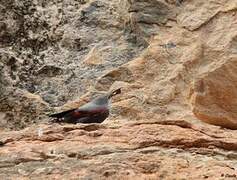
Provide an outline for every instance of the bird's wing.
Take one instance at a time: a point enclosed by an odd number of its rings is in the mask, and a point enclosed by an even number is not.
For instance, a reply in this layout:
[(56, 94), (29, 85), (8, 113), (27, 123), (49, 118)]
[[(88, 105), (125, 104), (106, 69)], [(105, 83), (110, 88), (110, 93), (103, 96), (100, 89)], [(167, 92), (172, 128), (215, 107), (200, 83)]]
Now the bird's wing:
[(108, 110), (108, 108), (101, 106), (103, 107), (98, 106), (100, 107), (96, 106), (84, 106), (80, 107), (79, 109), (77, 109), (73, 112), (76, 116), (76, 114), (80, 115), (79, 114), (81, 115), (88, 116), (99, 113), (102, 113)]
[(58, 113), (53, 114), (49, 115), (49, 117), (58, 118), (62, 118), (67, 116), (71, 116), (75, 118), (79, 118), (88, 116), (98, 113), (102, 113), (108, 110), (106, 107), (97, 106), (91, 103), (88, 103), (78, 108), (72, 109)]
[(49, 117), (58, 118), (62, 118), (68, 115), (74, 116), (77, 117), (83, 117), (87, 115), (88, 113), (88, 111), (84, 110), (77, 109), (75, 108), (76, 109), (72, 109), (65, 111), (49, 115)]
[(104, 111), (108, 109), (108, 106), (105, 106), (101, 105), (103, 106), (99, 105), (94, 104), (96, 103), (90, 102), (86, 104), (85, 104), (77, 109), (76, 111), (83, 112), (93, 113), (93, 112), (95, 113)]
[(65, 116), (66, 114), (71, 113), (77, 109), (72, 109), (70, 110), (64, 111), (59, 113), (55, 113), (48, 116), (50, 117), (57, 118), (61, 118)]

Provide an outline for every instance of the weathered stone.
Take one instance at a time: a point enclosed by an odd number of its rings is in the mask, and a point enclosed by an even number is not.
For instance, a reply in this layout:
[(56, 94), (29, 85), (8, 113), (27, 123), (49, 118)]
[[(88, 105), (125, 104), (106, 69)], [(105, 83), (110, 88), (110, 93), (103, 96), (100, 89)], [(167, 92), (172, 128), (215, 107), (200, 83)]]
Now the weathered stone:
[[(2, 2), (0, 8), (0, 45), (2, 48), (0, 52), (0, 71), (1, 75), (0, 80), (0, 92), (1, 90), (0, 99), (11, 99), (3, 101), (0, 105), (0, 107), (5, 106), (9, 103), (12, 110), (16, 108), (12, 102), (19, 102), (23, 103), (18, 97), (11, 98), (9, 94), (14, 94), (14, 91), (22, 90), (27, 93), (27, 92), (38, 95), (51, 106), (60, 106), (85, 94), (98, 77), (102, 76), (105, 70), (109, 71), (127, 62), (133, 57), (140, 52), (143, 47), (139, 46), (134, 42), (126, 40), (130, 38), (130, 34), (123, 32), (123, 24), (118, 15), (117, 1), (75, 1), (59, 2), (56, 0), (48, 2), (22, 0), (24, 1), (12, 1)], [(29, 118), (29, 113), (22, 111), (19, 117), (13, 116), (13, 113), (5, 112), (6, 108), (1, 108), (2, 114), (4, 112), (3, 121), (10, 121), (17, 124), (15, 128), (25, 127), (20, 119)], [(44, 117), (44, 107), (38, 115), (40, 119)], [(24, 101), (23, 107), (26, 108), (31, 102)], [(99, 44), (98, 51), (94, 48)], [(34, 121), (34, 115), (29, 122)], [(85, 66), (86, 63), (91, 65)]]
[(152, 0), (146, 1), (135, 0), (129, 1), (131, 0), (121, 0), (123, 1), (120, 1), (121, 10), (120, 8), (122, 18), (123, 18), (128, 29), (129, 29), (137, 35), (138, 41), (143, 43), (147, 45), (149, 38), (153, 36), (158, 33), (159, 29), (158, 25), (162, 25), (166, 24), (166, 22), (174, 16), (175, 12), (172, 12), (172, 9), (166, 2), (157, 0)]
[[(4, 133), (0, 134), (1, 140), (6, 139), (12, 139), (0, 148), (0, 177), (4, 179), (11, 177), (23, 178), (25, 176), (39, 179), (56, 177), (60, 179), (63, 178), (88, 178), (103, 179), (110, 178), (121, 179), (126, 178), (147, 179), (157, 179), (157, 177), (165, 179), (179, 178), (202, 179), (206, 177), (213, 177), (217, 179), (221, 177), (236, 177), (235, 165), (229, 157), (233, 157), (235, 153), (229, 150), (235, 150), (237, 146), (235, 139), (237, 133), (233, 131), (225, 131), (215, 128), (197, 126), (184, 121), (175, 120), (165, 121), (146, 121), (148, 120), (134, 123), (120, 123), (120, 126), (87, 125), (44, 125), (31, 127), (21, 131)], [(35, 129), (42, 129), (43, 135), (39, 137)], [(51, 137), (61, 137), (53, 139)], [(191, 169), (194, 173), (190, 173)]]
[(103, 60), (102, 53), (95, 47), (93, 48), (92, 48), (83, 61), (85, 64), (90, 65), (99, 65), (103, 64)]
[[(184, 3), (183, 11), (179, 14), (178, 18), (177, 18), (181, 25), (186, 28), (192, 31), (197, 29), (206, 24), (213, 19), (220, 13), (234, 10), (235, 11), (237, 7), (237, 5), (236, 1), (230, 0), (222, 0), (217, 2), (217, 1), (210, 0), (206, 1), (205, 0), (197, 1), (193, 0), (188, 3)], [(195, 8), (198, 7), (200, 8)]]
[(234, 129), (237, 129), (237, 69), (237, 57), (235, 58), (226, 60), (226, 61), (219, 65), (211, 71), (201, 77), (194, 82), (194, 85), (191, 100), (192, 98), (193, 113), (199, 118), (211, 124), (217, 125)]
[(103, 90), (105, 91), (109, 89), (110, 87), (115, 81), (119, 81), (130, 82), (134, 81), (133, 75), (131, 71), (128, 68), (124, 67), (118, 67), (120, 68), (111, 71), (107, 73), (98, 79), (97, 83), (95, 87), (99, 90)]
[[(10, 0), (1, 2), (0, 9), (0, 153), (0, 179), (159, 179), (236, 179), (236, 160), (237, 154), (236, 131), (224, 128), (237, 129), (236, 120), (236, 91), (236, 78), (237, 23), (236, 0), (198, 0), (120, 0), (61, 1), (55, 0), (50, 1)], [(46, 115), (53, 109), (59, 111), (77, 107), (105, 91), (121, 87), (122, 95), (114, 97), (109, 118), (101, 124), (79, 125), (49, 124)], [(25, 128), (19, 131), (6, 131), (6, 129), (20, 129)]]

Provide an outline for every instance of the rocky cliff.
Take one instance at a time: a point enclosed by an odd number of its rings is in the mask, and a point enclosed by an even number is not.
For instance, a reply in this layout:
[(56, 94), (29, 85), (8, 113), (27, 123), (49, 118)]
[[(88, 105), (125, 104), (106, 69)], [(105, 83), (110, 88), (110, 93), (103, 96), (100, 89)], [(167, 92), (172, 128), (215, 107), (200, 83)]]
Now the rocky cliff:
[[(237, 128), (237, 0), (199, 0), (119, 0), (74, 0), (64, 1), (58, 0), (48, 1), (10, 0), (0, 2), (0, 123), (1, 127), (0, 150), (0, 179), (32, 178), (37, 179), (75, 179), (79, 178), (92, 179), (207, 179), (237, 179), (236, 165), (237, 140), (236, 142)], [(110, 117), (102, 125), (47, 125), (48, 119), (47, 114), (53, 112), (79, 106), (95, 96), (116, 87), (122, 87), (122, 94), (114, 99)]]

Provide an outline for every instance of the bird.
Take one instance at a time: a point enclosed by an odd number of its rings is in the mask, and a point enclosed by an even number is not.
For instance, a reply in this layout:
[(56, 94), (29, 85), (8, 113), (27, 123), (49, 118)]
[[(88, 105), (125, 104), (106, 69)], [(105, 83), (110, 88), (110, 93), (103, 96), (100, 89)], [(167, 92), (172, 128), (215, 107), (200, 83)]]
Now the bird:
[(51, 122), (58, 123), (72, 123), (70, 124), (84, 123), (88, 124), (89, 123), (101, 123), (109, 116), (110, 106), (110, 99), (114, 96), (121, 93), (121, 88), (115, 90), (100, 96), (87, 103), (83, 105), (78, 108), (72, 109), (65, 111), (49, 115), (49, 117), (53, 118), (55, 120)]

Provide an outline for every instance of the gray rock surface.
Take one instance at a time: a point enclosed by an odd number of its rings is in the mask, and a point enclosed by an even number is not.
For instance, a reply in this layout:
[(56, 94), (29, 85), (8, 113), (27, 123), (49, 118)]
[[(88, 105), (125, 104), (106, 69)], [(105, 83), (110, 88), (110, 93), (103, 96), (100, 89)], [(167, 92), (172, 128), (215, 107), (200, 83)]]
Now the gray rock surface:
[[(102, 75), (104, 71), (110, 70), (127, 62), (140, 53), (144, 46), (136, 42), (136, 35), (127, 31), (123, 23), (122, 16), (118, 11), (119, 5), (117, 1), (104, 1), (100, 0), (86, 1), (62, 1), (58, 0), (48, 1), (34, 1), (24, 0), (22, 1), (1, 1), (0, 12), (0, 64), (1, 82), (0, 86), (2, 102), (0, 104), (0, 111), (4, 113), (10, 127), (18, 128), (14, 122), (18, 122), (19, 127), (25, 127), (26, 124), (20, 122), (25, 118), (29, 118), (27, 111), (22, 112), (16, 116), (15, 112), (16, 106), (23, 105), (27, 110), (31, 103), (21, 102), (22, 95), (18, 92), (30, 93), (39, 95), (46, 104), (48, 103), (48, 107), (60, 106), (68, 101), (75, 99), (86, 93), (98, 77)], [(49, 111), (50, 107), (45, 109)], [(35, 107), (31, 107), (36, 111)]]

